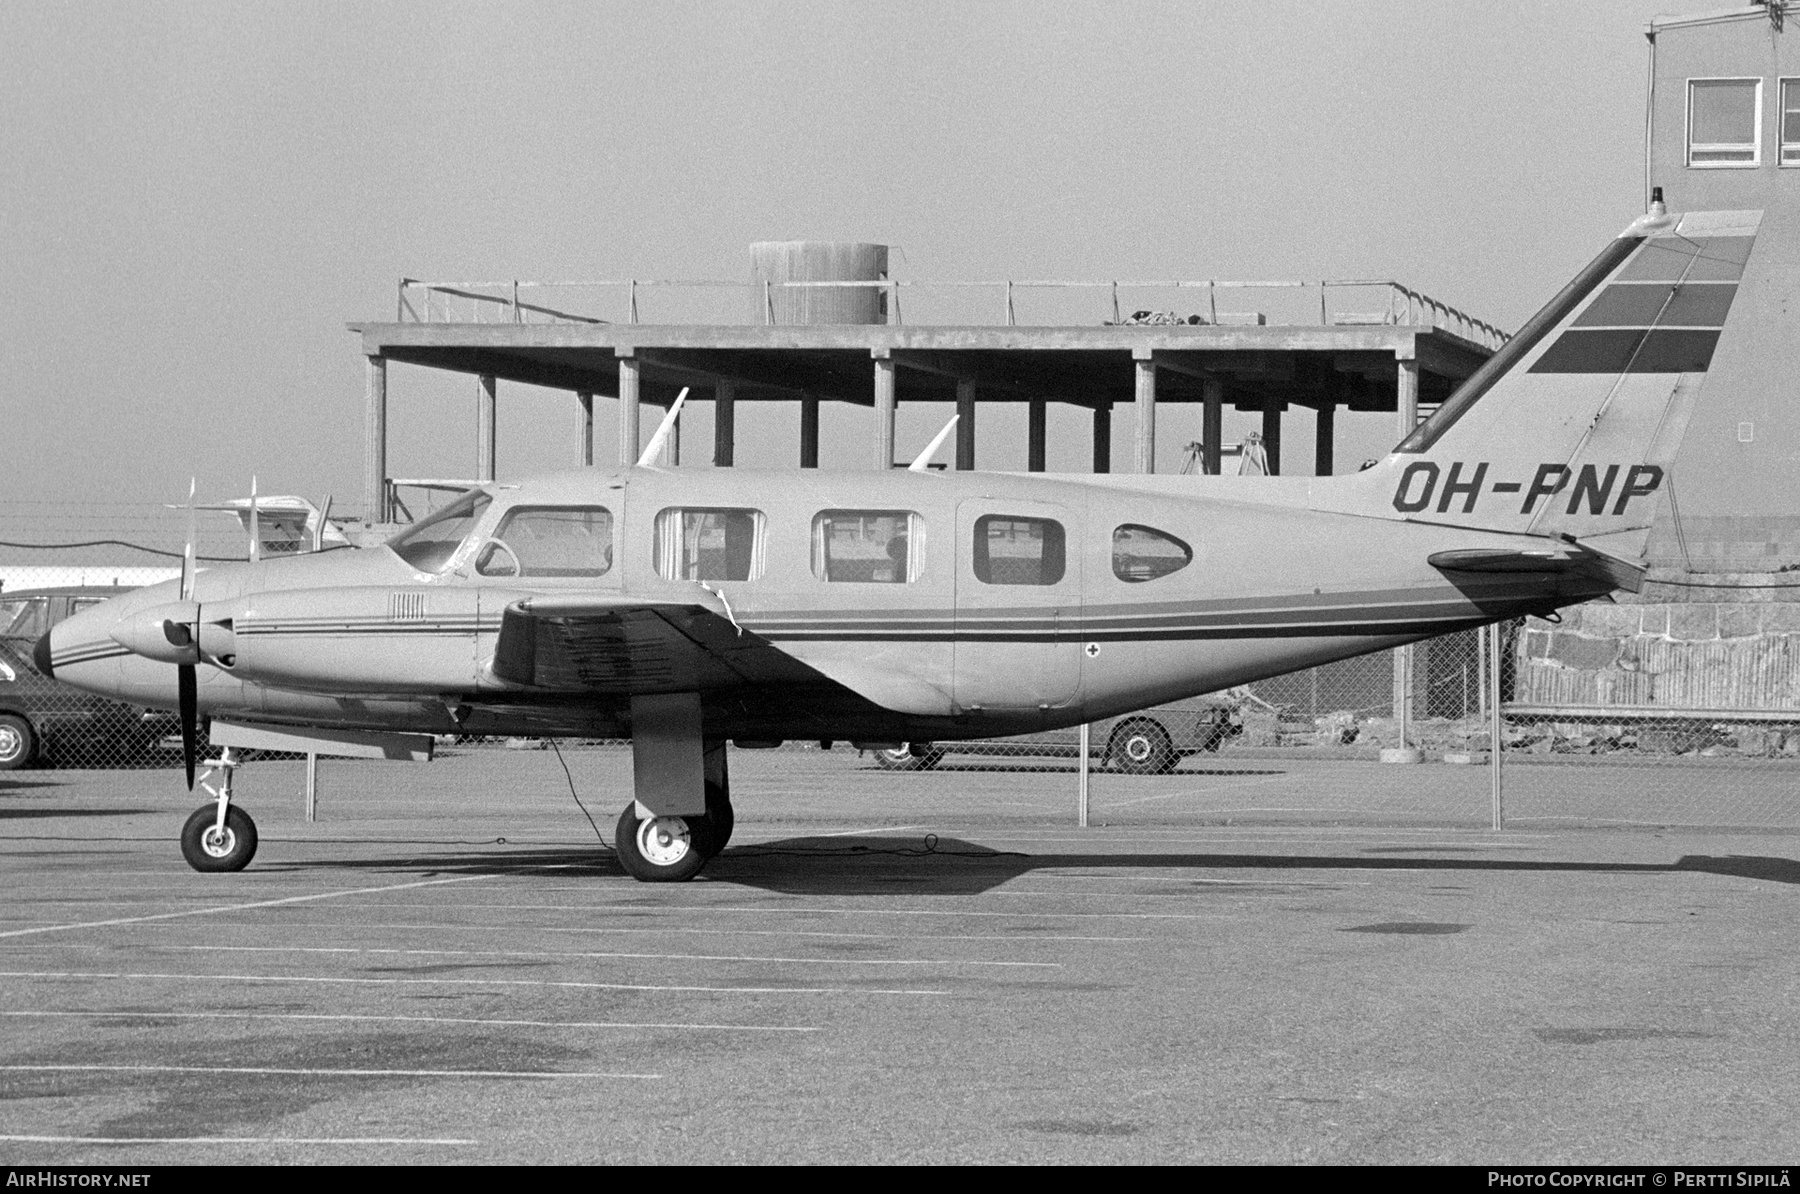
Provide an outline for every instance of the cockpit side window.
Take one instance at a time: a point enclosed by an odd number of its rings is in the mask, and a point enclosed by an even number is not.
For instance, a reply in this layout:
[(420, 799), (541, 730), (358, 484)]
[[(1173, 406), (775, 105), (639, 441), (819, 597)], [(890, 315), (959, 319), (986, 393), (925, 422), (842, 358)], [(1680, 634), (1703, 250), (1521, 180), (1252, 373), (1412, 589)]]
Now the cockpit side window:
[(1066, 534), (1061, 523), (1051, 519), (1003, 515), (985, 515), (975, 521), (972, 565), (976, 579), (986, 584), (1044, 586), (1058, 584), (1064, 576), (1066, 565)]
[(485, 512), (492, 499), (486, 492), (476, 491), (456, 500), (442, 509), (396, 534), (385, 544), (415, 569), (422, 572), (440, 572), (448, 565), (456, 551)]
[(1129, 583), (1139, 583), (1155, 580), (1185, 568), (1193, 559), (1193, 549), (1186, 543), (1172, 535), (1140, 524), (1123, 524), (1113, 531), (1112, 567), (1115, 577)]
[(483, 576), (564, 577), (598, 578), (611, 570), (613, 558), (613, 519), (610, 511), (601, 507), (518, 507), (507, 512), (492, 539), (478, 550), (474, 569)]
[(671, 508), (660, 511), (655, 524), (655, 564), (658, 575), (669, 580), (728, 581), (752, 581), (763, 576), (765, 551), (765, 516), (761, 510), (733, 508)]

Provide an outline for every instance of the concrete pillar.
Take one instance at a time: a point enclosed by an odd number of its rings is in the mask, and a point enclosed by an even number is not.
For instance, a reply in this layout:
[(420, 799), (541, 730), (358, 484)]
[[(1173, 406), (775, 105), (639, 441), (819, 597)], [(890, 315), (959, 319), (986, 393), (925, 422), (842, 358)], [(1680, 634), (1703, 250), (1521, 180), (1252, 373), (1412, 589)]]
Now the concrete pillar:
[(1093, 409), (1093, 448), (1092, 471), (1097, 474), (1109, 473), (1111, 466), (1111, 438), (1112, 407), (1110, 403), (1102, 403)]
[[(1394, 716), (1400, 722), (1401, 744), (1408, 745), (1411, 741), (1410, 725), (1415, 715), (1414, 690), (1415, 646), (1397, 648), (1393, 653), (1394, 683)], [(1418, 422), (1418, 364), (1416, 359), (1397, 359), (1397, 430), (1398, 438), (1403, 439), (1411, 434)]]
[(1202, 472), (1208, 475), (1217, 475), (1221, 470), (1223, 388), (1222, 381), (1215, 379), (1205, 379), (1202, 383), (1203, 409), (1202, 434), (1203, 447)]
[(731, 467), (734, 462), (735, 432), (735, 381), (721, 379), (715, 385), (714, 453), (713, 462), (716, 467)]
[(1334, 465), (1334, 439), (1335, 405), (1328, 401), (1317, 412), (1315, 443), (1315, 463), (1314, 472), (1316, 476), (1332, 476)]
[(391, 513), (388, 507), (387, 472), (387, 379), (385, 358), (377, 355), (367, 356), (365, 399), (365, 463), (364, 518), (367, 523), (383, 523), (391, 521)]
[(635, 464), (640, 451), (639, 441), (640, 427), (640, 365), (631, 354), (633, 350), (622, 349), (618, 360), (619, 378), (619, 449), (620, 463), (627, 468)]
[(593, 412), (593, 400), (594, 396), (592, 392), (577, 392), (577, 398), (581, 413), (581, 428), (579, 438), (579, 462), (582, 467), (591, 467), (593, 463), (594, 429)]
[(1156, 388), (1155, 365), (1147, 350), (1134, 350), (1136, 431), (1134, 462), (1135, 471), (1142, 474), (1155, 473), (1156, 404)]
[(976, 385), (973, 381), (959, 380), (956, 389), (956, 404), (958, 420), (955, 436), (956, 443), (955, 468), (960, 471), (970, 471), (975, 469), (976, 395)]
[(1282, 403), (1279, 399), (1269, 398), (1265, 402), (1262, 414), (1262, 432), (1265, 450), (1271, 475), (1277, 475), (1281, 473), (1280, 461), (1281, 455)]
[(1397, 364), (1397, 431), (1401, 439), (1410, 435), (1418, 424), (1419, 369), (1417, 359), (1398, 359)]
[(896, 395), (894, 362), (885, 350), (876, 349), (874, 353), (874, 401), (876, 428), (874, 446), (874, 464), (878, 470), (892, 469), (894, 463)]
[(1028, 453), (1027, 468), (1029, 472), (1046, 472), (1047, 436), (1047, 404), (1044, 398), (1031, 398), (1028, 404)]
[(484, 374), (478, 377), (476, 448), (477, 464), (477, 480), (492, 481), (496, 476), (497, 388), (496, 377)]
[[(818, 398), (806, 397), (800, 401), (800, 468), (818, 469), (819, 453), (819, 438), (820, 402)], [(890, 413), (889, 420), (889, 452), (892, 452), (892, 417)]]

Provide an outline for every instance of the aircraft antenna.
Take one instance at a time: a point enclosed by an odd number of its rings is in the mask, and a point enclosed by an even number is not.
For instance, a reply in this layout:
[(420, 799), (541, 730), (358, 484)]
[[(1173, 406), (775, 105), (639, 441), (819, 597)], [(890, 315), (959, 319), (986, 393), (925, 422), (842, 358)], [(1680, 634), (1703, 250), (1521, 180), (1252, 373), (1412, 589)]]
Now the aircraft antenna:
[(908, 467), (908, 471), (923, 472), (928, 470), (933, 459), (957, 424), (959, 416), (953, 416)]
[(650, 441), (641, 454), (637, 462), (637, 468), (650, 467), (662, 450), (673, 431), (680, 412), (689, 392), (689, 387), (683, 387), (676, 399), (671, 405)]

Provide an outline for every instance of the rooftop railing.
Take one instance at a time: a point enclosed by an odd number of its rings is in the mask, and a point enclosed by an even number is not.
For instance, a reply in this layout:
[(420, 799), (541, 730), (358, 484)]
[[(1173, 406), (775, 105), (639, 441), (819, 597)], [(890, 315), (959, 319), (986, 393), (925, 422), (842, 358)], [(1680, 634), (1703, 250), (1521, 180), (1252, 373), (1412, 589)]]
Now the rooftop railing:
[(887, 324), (919, 326), (1066, 326), (1172, 324), (1215, 326), (1407, 326), (1439, 329), (1491, 350), (1503, 345), (1510, 333), (1409, 287), (1387, 280), (1257, 281), (1104, 281), (1018, 280), (946, 282), (908, 280), (752, 282), (681, 280), (439, 282), (402, 278), (398, 290), (398, 321), (423, 323), (606, 324), (776, 324), (781, 292), (800, 289), (877, 290), (883, 296)]

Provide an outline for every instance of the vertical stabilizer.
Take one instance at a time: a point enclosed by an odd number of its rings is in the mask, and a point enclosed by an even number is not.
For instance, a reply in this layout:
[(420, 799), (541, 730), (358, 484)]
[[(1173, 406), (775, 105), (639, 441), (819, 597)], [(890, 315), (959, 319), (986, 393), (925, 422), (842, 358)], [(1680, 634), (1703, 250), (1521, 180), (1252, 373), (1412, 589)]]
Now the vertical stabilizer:
[(1321, 485), (1322, 507), (1479, 529), (1593, 540), (1620, 554), (1639, 554), (1660, 494), (1671, 484), (1674, 459), (1715, 352), (1732, 333), (1729, 319), (1743, 269), (1755, 245), (1761, 211), (1666, 214), (1654, 212), (1631, 225), (1429, 418), (1377, 465), (1337, 486)]

